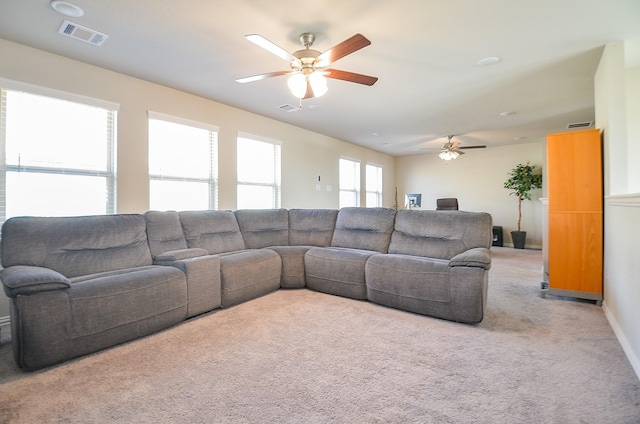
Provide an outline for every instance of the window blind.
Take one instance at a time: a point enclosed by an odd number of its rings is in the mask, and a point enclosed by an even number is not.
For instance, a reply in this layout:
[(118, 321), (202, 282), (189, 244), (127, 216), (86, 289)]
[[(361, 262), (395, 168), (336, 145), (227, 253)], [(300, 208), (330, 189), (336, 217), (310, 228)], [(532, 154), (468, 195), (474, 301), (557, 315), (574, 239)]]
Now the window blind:
[(380, 166), (369, 164), (367, 164), (365, 173), (366, 177), (366, 207), (382, 207), (382, 195), (383, 183), (382, 174), (383, 170)]
[(360, 162), (344, 158), (339, 159), (339, 183), (340, 189), (339, 202), (340, 208), (345, 207), (356, 207), (360, 206)]
[(149, 152), (150, 208), (156, 210), (191, 210), (218, 209), (218, 127), (149, 111)]
[(239, 133), (237, 140), (237, 209), (253, 209), (280, 208), (281, 204), (281, 142), (247, 134)]
[[(64, 97), (50, 97), (47, 88), (16, 84), (7, 85), (33, 89), (36, 93), (5, 87), (0, 87), (0, 218), (1, 222), (13, 216), (24, 215), (47, 216), (65, 216), (116, 213), (116, 162), (117, 105), (107, 102), (94, 101), (89, 98), (51, 90), (51, 94)], [(93, 103), (80, 103), (74, 100)]]

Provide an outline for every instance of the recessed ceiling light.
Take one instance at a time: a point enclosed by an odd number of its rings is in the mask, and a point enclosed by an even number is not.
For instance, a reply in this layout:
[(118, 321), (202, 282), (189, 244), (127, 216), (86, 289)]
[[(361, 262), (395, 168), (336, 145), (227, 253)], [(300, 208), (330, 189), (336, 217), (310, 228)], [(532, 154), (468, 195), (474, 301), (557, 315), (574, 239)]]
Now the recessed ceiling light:
[(487, 66), (494, 65), (500, 62), (500, 58), (496, 57), (487, 57), (480, 60), (475, 65), (479, 67), (483, 66)]
[(517, 113), (514, 111), (503, 111), (505, 112), (500, 112), (499, 115), (503, 117), (514, 115)]
[(66, 16), (73, 17), (80, 17), (84, 15), (83, 9), (76, 5), (66, 1), (58, 0), (54, 0), (50, 2), (50, 6), (56, 11)]
[(524, 136), (518, 136), (513, 138), (515, 140), (521, 140), (527, 138)]
[(380, 135), (379, 134), (378, 132), (374, 132), (373, 131), (372, 136), (376, 137)]
[(383, 146), (389, 146), (393, 144), (389, 142), (388, 142), (384, 142), (380, 144)]

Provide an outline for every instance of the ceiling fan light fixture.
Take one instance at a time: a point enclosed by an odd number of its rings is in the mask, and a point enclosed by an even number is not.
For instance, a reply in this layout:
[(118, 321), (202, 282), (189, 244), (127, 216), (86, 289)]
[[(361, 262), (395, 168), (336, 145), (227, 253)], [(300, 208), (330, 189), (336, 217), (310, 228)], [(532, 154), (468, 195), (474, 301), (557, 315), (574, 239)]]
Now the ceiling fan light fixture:
[(443, 150), (439, 155), (440, 158), (446, 161), (449, 161), (457, 158), (460, 155), (456, 152), (451, 150)]
[(447, 135), (448, 142), (444, 145), (439, 157), (445, 161), (449, 161), (457, 158), (461, 153), (457, 151), (456, 147), (452, 141), (453, 135)]
[(307, 84), (305, 75), (301, 73), (296, 73), (289, 77), (287, 83), (289, 88), (292, 94), (296, 97), (301, 99), (305, 96), (307, 89)]
[(313, 91), (314, 97), (320, 97), (325, 94), (328, 90), (327, 81), (325, 77), (319, 72), (312, 72), (308, 77), (309, 82)]

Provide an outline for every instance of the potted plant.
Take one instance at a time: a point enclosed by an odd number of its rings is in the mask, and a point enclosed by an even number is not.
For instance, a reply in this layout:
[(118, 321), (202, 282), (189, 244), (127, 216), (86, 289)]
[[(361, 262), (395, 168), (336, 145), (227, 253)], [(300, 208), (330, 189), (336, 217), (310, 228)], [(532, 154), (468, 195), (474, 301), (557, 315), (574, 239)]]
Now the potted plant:
[(516, 195), (518, 198), (518, 212), (517, 231), (511, 231), (513, 243), (515, 248), (524, 249), (526, 238), (526, 231), (521, 231), (522, 203), (523, 199), (531, 200), (531, 191), (542, 187), (542, 175), (539, 173), (534, 173), (535, 168), (527, 162), (526, 164), (519, 164), (509, 172), (509, 177), (504, 184), (504, 188), (511, 190), (510, 195)]

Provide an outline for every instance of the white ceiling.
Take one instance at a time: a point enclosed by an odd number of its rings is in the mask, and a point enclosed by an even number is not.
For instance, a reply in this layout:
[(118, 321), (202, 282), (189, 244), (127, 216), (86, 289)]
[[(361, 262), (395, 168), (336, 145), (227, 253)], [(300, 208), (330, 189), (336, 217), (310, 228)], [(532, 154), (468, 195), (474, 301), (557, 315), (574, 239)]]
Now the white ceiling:
[[(640, 37), (640, 0), (231, 0), (71, 0), (86, 12), (81, 18), (68, 18), (54, 11), (47, 0), (0, 0), (0, 37), (23, 44), (175, 88), (291, 124), (394, 155), (416, 154), (441, 147), (450, 133), (464, 146), (485, 144), (490, 147), (536, 140), (548, 133), (566, 131), (569, 123), (594, 121), (593, 77), (605, 43)], [(333, 68), (379, 77), (373, 87), (329, 79), (329, 92), (321, 98), (304, 100), (302, 109), (287, 113), (277, 107), (287, 104), (298, 106), (298, 100), (289, 93), (284, 76), (239, 85), (234, 79), (256, 74), (288, 69), (288, 63), (244, 39), (245, 34), (258, 33), (289, 52), (302, 48), (297, 37), (303, 32), (316, 33), (315, 50), (324, 51), (358, 32), (366, 36), (373, 44), (334, 63)], [(109, 35), (103, 46), (98, 47), (57, 34), (64, 19)], [(491, 66), (475, 66), (481, 58), (499, 56), (501, 63)], [(508, 116), (500, 116), (500, 112), (516, 112)]]

